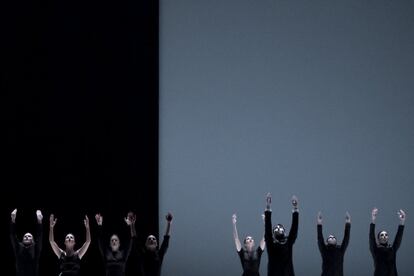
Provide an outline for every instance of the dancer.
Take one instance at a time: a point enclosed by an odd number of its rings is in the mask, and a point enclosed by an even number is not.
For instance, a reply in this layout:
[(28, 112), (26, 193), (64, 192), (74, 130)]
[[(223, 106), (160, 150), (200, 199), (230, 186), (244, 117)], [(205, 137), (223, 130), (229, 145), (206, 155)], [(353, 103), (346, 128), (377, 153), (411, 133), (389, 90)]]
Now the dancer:
[(323, 235), (322, 226), (322, 215), (319, 211), (317, 219), (317, 232), (318, 244), (319, 248), (322, 258), (322, 276), (343, 276), (343, 264), (345, 252), (349, 243), (351, 223), (351, 218), (348, 212), (346, 213), (345, 226), (344, 237), (341, 245), (338, 245), (336, 237), (333, 235), (329, 235), (325, 243)]
[(378, 213), (378, 209), (374, 208), (371, 213), (372, 221), (370, 225), (369, 239), (370, 249), (372, 255), (374, 260), (374, 276), (397, 276), (396, 258), (396, 254), (401, 244), (406, 216), (405, 212), (402, 210), (397, 211), (400, 221), (396, 235), (394, 241), (392, 245), (389, 244), (389, 240), (388, 233), (384, 231), (379, 232), (377, 237), (378, 239), (378, 244), (375, 237), (375, 226), (376, 218)]
[(293, 257), (292, 258), (293, 245), (297, 237), (299, 217), (298, 206), (298, 200), (296, 196), (292, 196), (292, 204), (293, 208), (292, 213), (292, 222), (290, 231), (288, 236), (286, 236), (284, 227), (282, 224), (278, 224), (274, 227), (272, 233), (272, 223), (271, 218), (272, 212), (270, 207), (271, 203), (271, 196), (268, 192), (266, 199), (265, 222), (265, 239), (268, 256), (268, 276), (294, 276)]
[(110, 237), (110, 243), (109, 247), (104, 244), (106, 244), (103, 239), (103, 216), (100, 214), (96, 214), (95, 218), (98, 225), (98, 247), (105, 264), (106, 276), (125, 276), (125, 270), (127, 261), (131, 251), (132, 246), (136, 237), (135, 226), (135, 222), (136, 218), (134, 213), (130, 212), (125, 219), (125, 223), (129, 226), (130, 230), (130, 240), (126, 246), (122, 250), (120, 247), (120, 241), (118, 235), (114, 234)]
[(80, 276), (80, 261), (88, 249), (91, 241), (91, 238), (89, 224), (89, 218), (85, 215), (84, 223), (86, 232), (86, 239), (84, 243), (78, 250), (74, 250), (75, 243), (75, 239), (74, 235), (70, 233), (66, 235), (64, 245), (65, 243), (65, 250), (62, 250), (57, 244), (54, 239), (54, 229), (57, 220), (52, 213), (50, 216), (50, 222), (49, 241), (53, 251), (59, 259), (60, 263), (60, 272), (59, 276)]
[(139, 254), (141, 271), (143, 276), (161, 276), (161, 268), (164, 257), (169, 245), (170, 234), (170, 230), (171, 224), (173, 217), (171, 213), (166, 214), (166, 220), (167, 224), (163, 241), (160, 247), (158, 247), (158, 243), (156, 237), (153, 235), (149, 235), (146, 240), (145, 245), (139, 248)]
[(14, 209), (11, 214), (10, 234), (10, 238), (12, 246), (15, 256), (16, 260), (15, 264), (17, 276), (38, 276), (38, 271), (39, 259), (42, 248), (42, 224), (43, 216), (40, 210), (36, 210), (36, 216), (37, 220), (36, 227), (35, 237), (30, 233), (25, 233), (21, 242), (17, 239), (16, 230), (16, 223), (17, 209)]
[(232, 217), (233, 227), (233, 235), (237, 251), (240, 258), (243, 270), (242, 276), (260, 276), (259, 272), (261, 257), (265, 247), (265, 243), (264, 238), (262, 238), (259, 245), (255, 251), (255, 242), (251, 236), (246, 236), (244, 240), (244, 248), (242, 248), (241, 243), (238, 236), (237, 225), (236, 227), (237, 221), (237, 217), (234, 213)]

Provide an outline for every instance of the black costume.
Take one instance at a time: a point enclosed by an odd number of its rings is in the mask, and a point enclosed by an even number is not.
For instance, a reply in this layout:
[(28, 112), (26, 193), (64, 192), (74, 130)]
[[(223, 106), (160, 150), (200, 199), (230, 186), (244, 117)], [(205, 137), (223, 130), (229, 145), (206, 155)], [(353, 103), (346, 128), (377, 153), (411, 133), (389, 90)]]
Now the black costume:
[(341, 245), (330, 245), (325, 243), (322, 231), (322, 225), (317, 224), (317, 230), (318, 244), (319, 248), (322, 258), (322, 276), (343, 276), (343, 267), (344, 255), (348, 245), (350, 236), (350, 230), (351, 224), (346, 222), (345, 227), (344, 237)]
[(36, 232), (33, 238), (33, 244), (27, 246), (22, 243), (18, 239), (16, 235), (16, 225), (12, 222), (10, 226), (10, 236), (11, 242), (15, 256), (16, 260), (16, 276), (38, 276), (38, 269), (39, 259), (42, 247), (42, 235), (43, 237), (42, 228), (42, 223), (36, 223)]
[(398, 276), (396, 265), (396, 253), (401, 244), (403, 233), (404, 227), (403, 225), (399, 225), (397, 233), (395, 237), (394, 242), (392, 246), (387, 243), (386, 245), (377, 244), (375, 236), (375, 224), (371, 222), (369, 236), (370, 250), (374, 260), (374, 265), (375, 269), (374, 276)]
[(243, 272), (242, 276), (260, 276), (259, 272), (261, 257), (263, 251), (260, 246), (256, 249), (256, 250), (250, 253), (246, 250), (242, 248), (238, 253), (243, 268)]
[(265, 210), (265, 238), (266, 246), (268, 254), (268, 276), (294, 276), (294, 271), (292, 257), (292, 253), (293, 245), (297, 237), (298, 227), (299, 214), (296, 210), (292, 214), (292, 223), (289, 235), (283, 239), (279, 240), (273, 239), (272, 231), (271, 212), (270, 210)]
[(59, 265), (61, 273), (60, 272), (59, 276), (79, 276), (80, 274), (80, 259), (78, 255), (78, 254), (67, 255), (64, 253), (62, 253), (59, 259), (60, 265)]
[(139, 252), (141, 271), (143, 276), (161, 276), (161, 268), (164, 256), (168, 248), (170, 235), (165, 235), (162, 243), (159, 249), (158, 248), (154, 251), (147, 250), (144, 246), (140, 248), (141, 252)]
[(131, 238), (131, 240), (125, 248), (126, 249), (120, 249), (116, 251), (112, 251), (108, 246), (105, 246), (105, 242), (103, 239), (102, 226), (98, 226), (98, 246), (102, 257), (105, 264), (106, 276), (124, 276), (125, 272), (126, 264), (131, 251), (131, 248), (134, 242), (135, 238), (133, 235)]

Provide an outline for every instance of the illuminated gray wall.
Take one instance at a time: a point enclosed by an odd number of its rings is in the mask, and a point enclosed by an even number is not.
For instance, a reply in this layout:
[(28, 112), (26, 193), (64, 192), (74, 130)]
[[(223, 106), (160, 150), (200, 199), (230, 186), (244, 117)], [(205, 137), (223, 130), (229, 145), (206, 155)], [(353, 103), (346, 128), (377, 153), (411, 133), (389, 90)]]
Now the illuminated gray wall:
[[(274, 0), (160, 0), (160, 215), (171, 209), (175, 216), (170, 247), (163, 268), (164, 275), (186, 276), (241, 275), (241, 268), (232, 237), (231, 214), (238, 213), (240, 237), (250, 234), (258, 241), (263, 233), (263, 225), (260, 216), (264, 209), (266, 192), (273, 192), (273, 220), (290, 226), (291, 213), (290, 198), (295, 193), (300, 199), (300, 220), (299, 235), (294, 248), (294, 264), (297, 275), (319, 275), (321, 270), (321, 260), (316, 242), (316, 214), (320, 209), (324, 215), (325, 235), (336, 234), (342, 240), (345, 211), (352, 214), (351, 241), (345, 257), (345, 274), (372, 275), (373, 264), (368, 248), (368, 234), (371, 207), (380, 208), (377, 227), (388, 229), (393, 238), (399, 221), (396, 212), (400, 208), (406, 209), (408, 215), (405, 234), (398, 256), (398, 267), (401, 275), (409, 275), (414, 268), (410, 260), (414, 251), (414, 239), (412, 235), (414, 179), (414, 1), (364, 0), (331, 1), (309, 0), (278, 1)], [(265, 276), (267, 260), (266, 251), (262, 259), (261, 271)], [(162, 232), (165, 223), (161, 221)]]

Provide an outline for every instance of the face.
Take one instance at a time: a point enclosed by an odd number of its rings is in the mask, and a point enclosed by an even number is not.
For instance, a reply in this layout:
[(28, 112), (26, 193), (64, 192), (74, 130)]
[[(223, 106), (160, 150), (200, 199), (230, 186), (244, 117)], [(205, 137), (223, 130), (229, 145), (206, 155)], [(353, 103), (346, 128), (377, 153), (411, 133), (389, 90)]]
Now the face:
[(278, 224), (274, 227), (273, 234), (276, 239), (284, 238), (285, 236), (285, 230), (283, 226), (284, 225)]
[(33, 237), (31, 233), (28, 233), (24, 234), (23, 238), (22, 243), (27, 246), (28, 245), (34, 244), (33, 243)]
[(150, 234), (147, 238), (145, 245), (147, 249), (147, 250), (154, 251), (156, 250), (157, 246), (157, 240), (155, 236), (151, 235)]
[(385, 231), (381, 231), (378, 235), (378, 239), (380, 244), (385, 245), (388, 243), (388, 233)]
[(327, 244), (330, 245), (335, 246), (337, 243), (336, 237), (332, 235), (329, 235), (327, 239)]
[(116, 235), (112, 235), (110, 239), (110, 246), (113, 252), (114, 251), (118, 251), (120, 246), (120, 244), (119, 237)]
[(75, 244), (75, 238), (73, 234), (67, 234), (65, 238), (65, 242), (64, 242), (66, 247), (69, 248), (73, 248)]
[(255, 245), (254, 240), (251, 236), (246, 236), (246, 238), (244, 240), (244, 246), (248, 249), (252, 249), (254, 246)]

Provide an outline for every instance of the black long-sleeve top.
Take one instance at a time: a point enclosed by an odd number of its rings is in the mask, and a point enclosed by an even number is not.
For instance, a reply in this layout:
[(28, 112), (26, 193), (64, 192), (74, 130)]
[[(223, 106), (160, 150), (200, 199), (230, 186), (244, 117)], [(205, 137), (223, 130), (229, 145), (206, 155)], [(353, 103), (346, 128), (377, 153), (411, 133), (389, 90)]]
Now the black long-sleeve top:
[(377, 244), (375, 234), (375, 224), (371, 222), (370, 227), (369, 236), (369, 240), (370, 250), (374, 260), (374, 266), (375, 270), (374, 272), (374, 276), (398, 276), (396, 264), (396, 254), (401, 244), (404, 229), (404, 225), (399, 225), (398, 230), (396, 235), (392, 246), (386, 245)]
[(263, 251), (260, 246), (256, 249), (256, 250), (250, 253), (246, 250), (242, 248), (238, 253), (242, 265), (243, 271), (243, 272), (242, 276), (260, 276), (259, 272), (261, 257)]
[(292, 214), (292, 222), (290, 231), (288, 236), (285, 241), (282, 243), (273, 239), (272, 231), (271, 212), (270, 210), (265, 210), (265, 238), (266, 246), (268, 254), (268, 276), (294, 276), (293, 258), (292, 255), (293, 249), (293, 245), (297, 237), (299, 218), (299, 214), (296, 210)]
[(169, 235), (165, 235), (162, 243), (159, 249), (152, 251), (146, 250), (145, 246), (141, 246), (141, 252), (139, 252), (140, 258), (141, 271), (143, 276), (161, 276), (161, 268), (164, 257), (169, 245), (169, 241), (170, 237)]
[(16, 276), (38, 276), (38, 270), (40, 254), (42, 249), (42, 242), (43, 232), (42, 223), (36, 223), (36, 231), (33, 237), (33, 244), (27, 246), (18, 240), (16, 233), (16, 225), (12, 222), (10, 225), (10, 238), (13, 250), (15, 255), (16, 261)]
[(135, 236), (131, 236), (131, 238), (127, 245), (123, 248), (116, 251), (112, 251), (106, 244), (104, 240), (102, 226), (98, 226), (97, 237), (98, 235), (98, 246), (105, 265), (106, 276), (125, 276), (126, 263), (127, 263), (133, 244), (135, 241)]
[(349, 243), (351, 223), (346, 223), (345, 226), (344, 237), (341, 245), (329, 245), (325, 244), (325, 243), (322, 231), (322, 225), (317, 225), (317, 230), (318, 244), (319, 248), (322, 258), (322, 276), (343, 276), (343, 264), (345, 252), (347, 247)]

